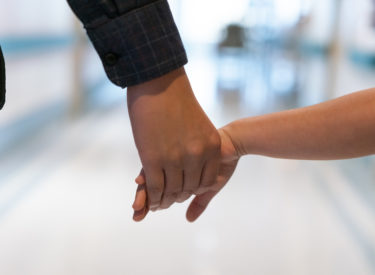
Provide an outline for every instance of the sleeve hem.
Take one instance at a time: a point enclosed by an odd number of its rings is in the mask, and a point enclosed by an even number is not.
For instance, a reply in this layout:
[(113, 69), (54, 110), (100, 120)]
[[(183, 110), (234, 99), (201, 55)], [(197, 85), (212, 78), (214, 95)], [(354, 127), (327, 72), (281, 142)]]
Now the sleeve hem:
[(160, 0), (153, 3), (137, 9), (113, 19), (106, 23), (94, 29), (88, 28), (87, 32), (92, 42), (102, 61), (108, 77), (115, 84), (124, 88), (125, 87), (139, 84), (159, 77), (183, 66), (187, 63), (187, 58), (185, 50), (168, 4), (167, 0)]

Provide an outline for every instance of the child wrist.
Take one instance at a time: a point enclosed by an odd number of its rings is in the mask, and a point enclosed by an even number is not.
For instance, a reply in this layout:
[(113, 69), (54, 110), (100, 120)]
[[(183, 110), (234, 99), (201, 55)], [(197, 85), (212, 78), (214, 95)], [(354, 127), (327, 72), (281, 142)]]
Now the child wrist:
[(236, 133), (236, 127), (233, 122), (223, 127), (222, 130), (225, 134), (230, 140), (232, 144), (235, 151), (235, 157), (238, 159), (244, 155), (246, 155), (245, 154), (240, 143), (239, 142)]

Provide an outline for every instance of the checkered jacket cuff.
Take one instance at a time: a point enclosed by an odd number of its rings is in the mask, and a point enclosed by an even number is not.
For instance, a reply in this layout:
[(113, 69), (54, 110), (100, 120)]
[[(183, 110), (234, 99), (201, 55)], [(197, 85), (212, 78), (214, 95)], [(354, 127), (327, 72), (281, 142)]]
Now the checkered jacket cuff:
[(86, 27), (87, 33), (102, 61), (106, 72), (110, 80), (118, 86), (125, 87), (139, 84), (153, 79), (159, 77), (183, 66), (187, 63), (187, 56), (177, 28), (176, 26), (167, 0), (159, 0), (143, 7), (134, 10), (112, 19), (100, 26), (93, 28)]

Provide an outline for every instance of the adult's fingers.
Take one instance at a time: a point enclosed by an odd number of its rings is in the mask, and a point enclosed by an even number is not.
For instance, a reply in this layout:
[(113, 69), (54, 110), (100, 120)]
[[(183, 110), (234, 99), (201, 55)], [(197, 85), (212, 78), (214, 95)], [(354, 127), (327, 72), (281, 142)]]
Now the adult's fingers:
[(209, 203), (218, 192), (216, 191), (210, 191), (203, 194), (199, 195), (196, 196), (189, 206), (188, 211), (187, 209), (186, 217), (189, 222), (193, 222), (204, 212), (207, 207)]
[(162, 169), (153, 168), (148, 170), (149, 169), (145, 168), (146, 184), (147, 188), (148, 200), (148, 204), (151, 210), (155, 210), (159, 208), (160, 206), (164, 190), (164, 174)]
[(189, 199), (193, 193), (184, 191), (177, 197), (176, 202), (181, 203), (182, 203)]
[(160, 207), (162, 209), (166, 209), (170, 207), (177, 199), (180, 194), (181, 194), (183, 186), (183, 171), (177, 168), (171, 167), (167, 168), (169, 169), (165, 169), (165, 185), (164, 192), (162, 200)]
[(196, 192), (197, 195), (205, 193), (209, 191), (211, 186), (212, 187), (215, 185), (220, 165), (220, 158), (218, 157), (212, 159), (208, 161), (203, 169), (199, 187), (197, 194)]
[(181, 203), (185, 201), (190, 198), (190, 196), (196, 192), (198, 190), (203, 166), (199, 161), (195, 161), (190, 164), (187, 168), (185, 168), (183, 175), (183, 181), (184, 183), (182, 192), (177, 199), (177, 202)]

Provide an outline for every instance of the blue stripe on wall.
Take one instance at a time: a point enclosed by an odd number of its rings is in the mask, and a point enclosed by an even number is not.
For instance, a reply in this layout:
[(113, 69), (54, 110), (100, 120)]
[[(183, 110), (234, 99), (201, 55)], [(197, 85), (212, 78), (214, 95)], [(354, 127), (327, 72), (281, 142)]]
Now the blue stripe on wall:
[(45, 36), (13, 37), (4, 37), (0, 38), (0, 43), (5, 53), (15, 53), (31, 51), (66, 46), (73, 44), (76, 40), (75, 36), (71, 35), (65, 35), (61, 36)]

